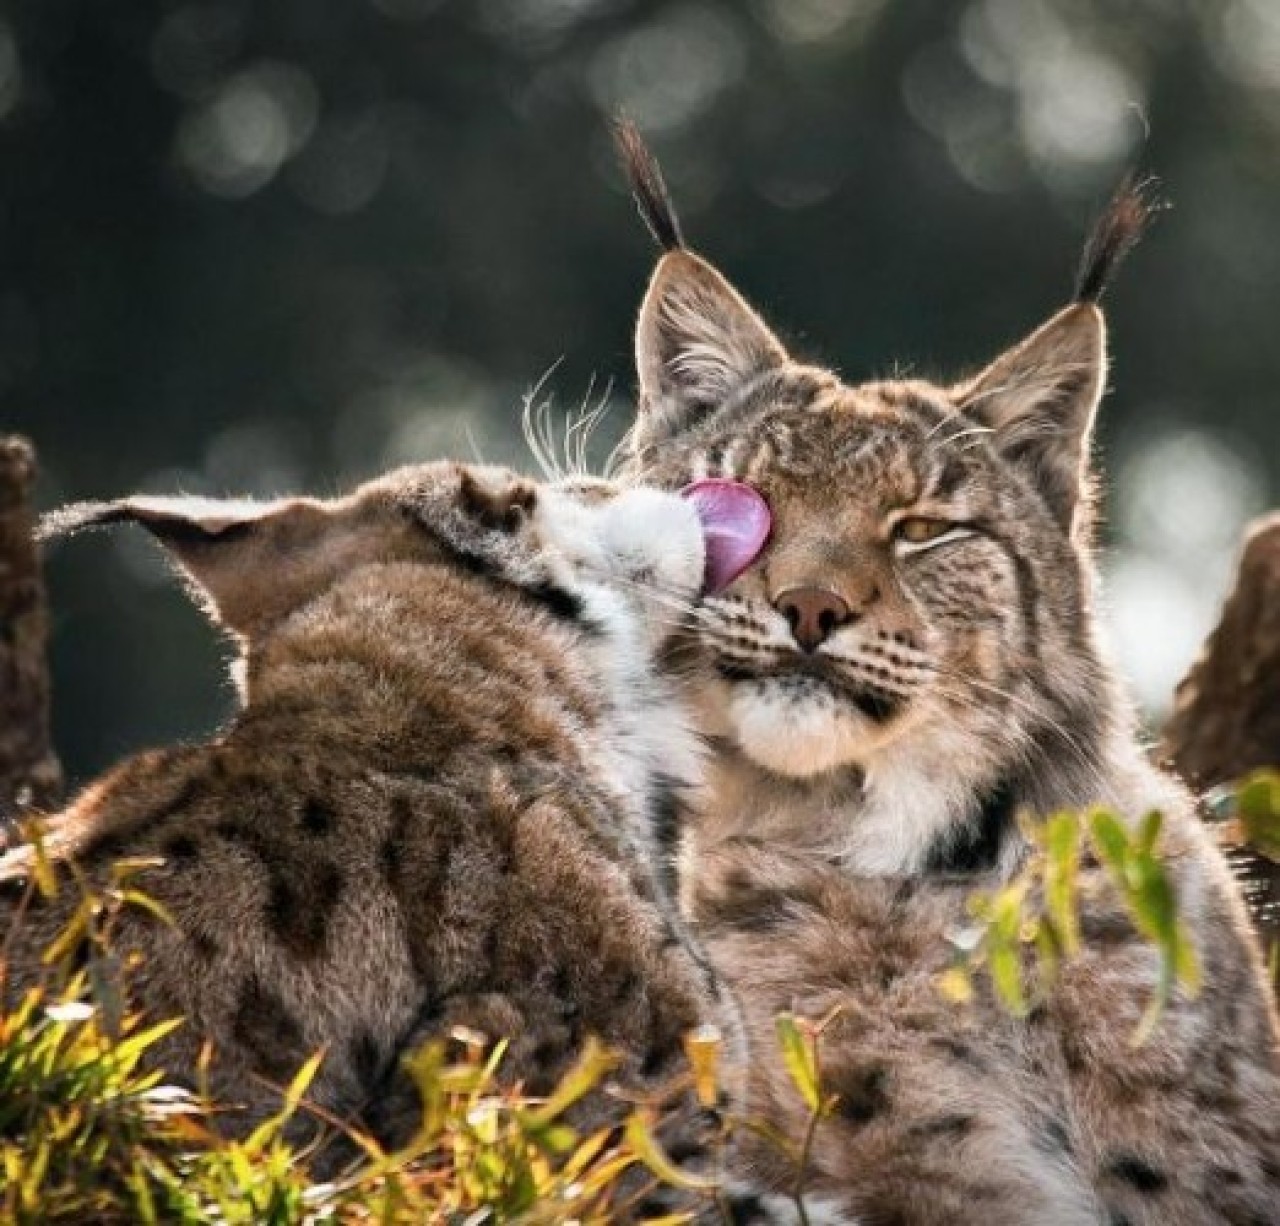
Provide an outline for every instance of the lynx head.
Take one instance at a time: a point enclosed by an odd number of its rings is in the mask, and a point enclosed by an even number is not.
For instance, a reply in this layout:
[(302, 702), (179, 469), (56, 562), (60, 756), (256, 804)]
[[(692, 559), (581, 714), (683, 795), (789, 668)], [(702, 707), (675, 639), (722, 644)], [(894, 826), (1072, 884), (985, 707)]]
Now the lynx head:
[(702, 624), (720, 676), (722, 730), (743, 756), (774, 775), (808, 779), (854, 767), (870, 781), (925, 771), (940, 758), (964, 764), (963, 788), (998, 788), (1042, 753), (1090, 774), (1108, 687), (1092, 635), (1090, 545), (1090, 435), (1106, 375), (1105, 327), (1097, 302), (1111, 269), (1137, 236), (1150, 210), (1140, 188), (1125, 186), (1106, 211), (1085, 253), (1075, 300), (973, 376), (954, 383), (891, 380), (850, 386), (829, 371), (795, 361), (761, 318), (711, 265), (683, 247), (655, 164), (630, 130), (620, 142), (642, 212), (666, 248), (644, 299), (638, 326), (639, 411), (627, 444), (626, 475), (673, 488), (704, 477), (731, 477), (757, 488), (772, 509), (774, 535), (756, 563), (705, 607)]
[(670, 493), (578, 480), (556, 486), (536, 484), (505, 470), (441, 462), (399, 469), (336, 499), (287, 498), (269, 502), (138, 495), (111, 502), (74, 504), (46, 516), (39, 527), (42, 539), (115, 523), (140, 523), (165, 547), (207, 614), (239, 642), (251, 664), (273, 642), (316, 625), (346, 623), (360, 635), (373, 635), (388, 593), (401, 588), (406, 576), (425, 592), (425, 610), (441, 567), (459, 569), (501, 586), (529, 608), (606, 638), (623, 634), (640, 652), (659, 644), (674, 626), (670, 603), (690, 604), (701, 589), (704, 566), (703, 532), (693, 507)]

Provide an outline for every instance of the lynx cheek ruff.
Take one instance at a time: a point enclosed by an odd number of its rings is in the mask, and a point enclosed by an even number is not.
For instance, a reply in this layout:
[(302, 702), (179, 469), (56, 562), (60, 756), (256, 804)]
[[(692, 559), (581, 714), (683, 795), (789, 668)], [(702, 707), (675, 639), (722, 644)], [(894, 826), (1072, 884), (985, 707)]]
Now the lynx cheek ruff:
[(705, 587), (708, 594), (720, 593), (756, 560), (768, 539), (771, 529), (771, 512), (764, 498), (751, 486), (730, 479), (709, 478), (689, 484), (679, 493), (693, 505), (703, 526), (706, 543), (706, 568)]

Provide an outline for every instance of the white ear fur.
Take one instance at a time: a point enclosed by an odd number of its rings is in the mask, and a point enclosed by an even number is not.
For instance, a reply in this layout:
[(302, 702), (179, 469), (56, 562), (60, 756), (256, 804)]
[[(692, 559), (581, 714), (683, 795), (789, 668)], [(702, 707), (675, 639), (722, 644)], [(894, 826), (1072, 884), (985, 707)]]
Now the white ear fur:
[(1106, 334), (1102, 313), (1091, 303), (1077, 303), (1061, 311), (1020, 343), (1005, 352), (977, 376), (951, 391), (960, 409), (993, 432), (994, 444), (1007, 458), (1023, 467), (1059, 522), (1069, 531), (1074, 522), (1087, 470), (1088, 446), (1106, 375)]
[(271, 556), (279, 538), (300, 525), (319, 505), (299, 498), (269, 502), (182, 496), (137, 495), (111, 502), (89, 502), (73, 504), (43, 516), (35, 535), (42, 540), (120, 523), (138, 523), (153, 534), (189, 580), (195, 598), (212, 619), (240, 633), (249, 633), (263, 600), (251, 590), (280, 586), (279, 559)]
[(277, 502), (263, 503), (247, 500), (223, 500), (194, 496), (136, 495), (111, 502), (77, 502), (46, 514), (41, 518), (36, 534), (38, 540), (45, 540), (119, 523), (139, 523), (161, 538), (167, 533), (214, 537), (231, 529), (249, 524), (276, 512), (285, 504)]
[(658, 264), (641, 308), (636, 338), (636, 359), (640, 390), (640, 414), (635, 434), (640, 445), (649, 445), (688, 429), (750, 380), (787, 361), (787, 352), (760, 318), (714, 267), (686, 250), (669, 252)]

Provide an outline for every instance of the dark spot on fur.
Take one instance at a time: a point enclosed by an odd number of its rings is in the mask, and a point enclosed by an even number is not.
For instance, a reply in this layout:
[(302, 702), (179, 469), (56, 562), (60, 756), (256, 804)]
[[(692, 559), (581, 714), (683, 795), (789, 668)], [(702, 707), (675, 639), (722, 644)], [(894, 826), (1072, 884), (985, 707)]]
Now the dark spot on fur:
[(39, 895), (39, 891), (32, 889), (30, 885), (31, 878), (26, 876), (11, 876), (0, 880), (0, 899), (15, 902), (19, 901), (27, 891), (31, 889), (33, 903)]
[(218, 946), (214, 939), (207, 933), (202, 930), (193, 930), (185, 933), (186, 941), (198, 957), (204, 962), (210, 962), (217, 956)]
[(1106, 1165), (1106, 1173), (1124, 1182), (1145, 1195), (1159, 1194), (1168, 1186), (1168, 1177), (1164, 1172), (1136, 1154), (1126, 1152), (1114, 1155)]
[(599, 632), (599, 627), (585, 616), (585, 607), (583, 601), (574, 593), (547, 582), (538, 584), (522, 588), (524, 592), (550, 611), (555, 617), (575, 624), (586, 631)]
[(562, 1030), (545, 1033), (539, 1038), (529, 1055), (530, 1062), (538, 1069), (545, 1069), (559, 1065), (565, 1059), (571, 1036)]
[(1066, 1124), (1059, 1118), (1050, 1118), (1041, 1122), (1034, 1134), (1034, 1141), (1037, 1147), (1047, 1154), (1052, 1155), (1064, 1154), (1071, 1155), (1074, 1149)]
[(277, 940), (293, 955), (305, 959), (316, 958), (323, 953), (327, 938), (328, 924), (344, 886), (343, 874), (333, 862), (298, 859), (287, 841), (252, 825), (223, 820), (214, 825), (215, 834), (255, 857), (266, 877), (267, 897), (264, 909), (264, 920)]
[(683, 1049), (680, 1035), (672, 1033), (656, 1036), (651, 1046), (645, 1052), (640, 1065), (640, 1074), (646, 1078), (655, 1078), (680, 1061)]
[(702, 894), (696, 903), (699, 924), (721, 925), (743, 931), (764, 934), (792, 925), (804, 912), (815, 908), (815, 900), (811, 894), (800, 890), (790, 891), (771, 888), (741, 869), (734, 869), (723, 876), (713, 889)]
[(1085, 944), (1098, 948), (1114, 947), (1132, 941), (1135, 937), (1135, 930), (1127, 917), (1118, 911), (1112, 911), (1093, 909), (1082, 909), (1080, 917), (1080, 926), (1081, 938)]
[(249, 978), (242, 989), (232, 1024), (232, 1033), (235, 1040), (251, 1057), (257, 1071), (275, 1082), (287, 1082), (307, 1055), (301, 1025), (278, 995), (254, 976)]
[(1211, 1196), (1217, 1186), (1235, 1186), (1243, 1182), (1244, 1176), (1235, 1168), (1219, 1164), (1211, 1164), (1208, 1169), (1205, 1193)]
[(1122, 1211), (1117, 1209), (1108, 1209), (1107, 1226), (1133, 1226), (1132, 1219)]
[(359, 1083), (366, 1090), (372, 1090), (382, 1076), (383, 1061), (382, 1048), (375, 1036), (367, 1032), (354, 1037), (349, 1046), (349, 1060)]
[(951, 1113), (914, 1123), (907, 1130), (910, 1135), (919, 1139), (942, 1138), (954, 1140), (967, 1134), (972, 1130), (975, 1122), (975, 1116), (962, 1113)]
[[(823, 677), (823, 681), (836, 690), (838, 694), (874, 722), (886, 723), (896, 715), (904, 704), (902, 699), (872, 685), (864, 684), (853, 684), (841, 678), (833, 677)], [(812, 685), (812, 680), (805, 679)]]
[(265, 912), (267, 921), (274, 935), (292, 954), (305, 959), (314, 959), (323, 953), (328, 933), (328, 924), (344, 884), (341, 872), (333, 862), (324, 862), (294, 873), (281, 866), (273, 867)]
[(199, 856), (198, 844), (191, 836), (184, 834), (177, 834), (165, 840), (160, 847), (161, 854), (165, 860), (175, 866), (181, 867), (188, 866), (196, 861)]
[(391, 829), (382, 844), (379, 853), (379, 858), (382, 871), (388, 883), (394, 891), (400, 883), (400, 859), (407, 835), (408, 827), (413, 822), (414, 810), (411, 801), (403, 795), (394, 795), (390, 804), (390, 815)]
[(986, 1061), (967, 1044), (950, 1036), (930, 1036), (929, 1043), (942, 1051), (949, 1057), (957, 1062), (965, 1064), (978, 1071), (986, 1071)]
[(320, 836), (330, 833), (334, 825), (335, 818), (331, 809), (318, 799), (311, 798), (306, 801), (302, 811), (301, 822), (303, 828), (309, 835)]
[(955, 826), (941, 835), (926, 855), (924, 873), (935, 875), (964, 875), (988, 871), (996, 866), (1006, 841), (1014, 827), (1017, 802), (1016, 790), (1011, 782), (1002, 780), (987, 791), (967, 823)]
[(837, 1110), (844, 1119), (860, 1126), (866, 1124), (885, 1111), (889, 1105), (888, 1091), (889, 1073), (885, 1066), (876, 1064), (864, 1068), (851, 1070), (832, 1082), (832, 1088), (838, 1096)]

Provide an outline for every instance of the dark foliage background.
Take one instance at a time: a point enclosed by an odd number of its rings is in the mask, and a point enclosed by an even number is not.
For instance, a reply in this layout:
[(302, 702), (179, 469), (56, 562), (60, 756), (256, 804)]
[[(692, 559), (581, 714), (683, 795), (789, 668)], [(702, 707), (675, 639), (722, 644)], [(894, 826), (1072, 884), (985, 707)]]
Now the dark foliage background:
[[(902, 366), (949, 374), (986, 359), (1064, 300), (1084, 223), (1127, 164), (1158, 170), (1174, 205), (1124, 274), (1110, 304), (1117, 358), (1103, 441), (1114, 483), (1108, 592), (1118, 652), (1149, 706), (1158, 710), (1215, 613), (1241, 520), (1273, 497), (1280, 474), (1275, 390), (1280, 368), (1280, 7), (1271, 0), (657, 0), (12, 0), (0, 17), (0, 425), (32, 434), (48, 466), (43, 503), (144, 489), (250, 493), (335, 489), (391, 463), (450, 453), (528, 464), (517, 426), (521, 394), (558, 360), (547, 384), (564, 406), (607, 393), (615, 403), (600, 449), (626, 426), (631, 324), (652, 256), (612, 165), (604, 118), (625, 107), (661, 152), (690, 235), (801, 348), (857, 378)], [(131, 748), (209, 729), (228, 705), (217, 643), (142, 540), (128, 533), (61, 546), (52, 555), (57, 738), (72, 773), (81, 777)]]

